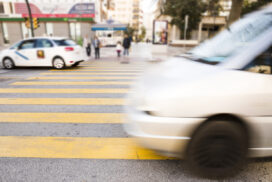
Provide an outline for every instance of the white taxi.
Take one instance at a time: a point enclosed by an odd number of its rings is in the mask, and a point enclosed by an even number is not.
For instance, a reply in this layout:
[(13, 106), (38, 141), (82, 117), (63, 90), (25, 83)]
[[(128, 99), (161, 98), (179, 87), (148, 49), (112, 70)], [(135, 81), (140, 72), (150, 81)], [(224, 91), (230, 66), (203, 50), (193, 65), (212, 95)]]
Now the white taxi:
[(20, 41), (9, 48), (1, 51), (0, 56), (0, 61), (2, 62), (2, 66), (6, 69), (12, 69), (15, 67), (27, 67), (31, 66), (46, 67), (53, 67), (57, 69), (61, 69), (72, 66), (76, 66), (83, 62), (86, 57), (83, 48), (75, 43), (74, 41), (65, 38), (57, 37), (40, 37), (38, 38), (31, 38)]

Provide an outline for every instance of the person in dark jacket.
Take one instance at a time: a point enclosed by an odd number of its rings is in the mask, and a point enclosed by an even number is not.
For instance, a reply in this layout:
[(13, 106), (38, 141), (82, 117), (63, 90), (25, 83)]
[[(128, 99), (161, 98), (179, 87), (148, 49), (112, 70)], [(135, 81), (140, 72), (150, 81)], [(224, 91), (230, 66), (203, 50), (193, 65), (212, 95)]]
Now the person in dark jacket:
[(131, 41), (127, 34), (126, 34), (123, 41), (124, 53), (123, 53), (125, 57), (127, 55), (128, 57), (129, 53), (129, 49), (131, 45)]
[(95, 40), (94, 38), (92, 45), (93, 43), (93, 47), (95, 48), (95, 59), (100, 59), (100, 51), (101, 43), (97, 36), (95, 36)]

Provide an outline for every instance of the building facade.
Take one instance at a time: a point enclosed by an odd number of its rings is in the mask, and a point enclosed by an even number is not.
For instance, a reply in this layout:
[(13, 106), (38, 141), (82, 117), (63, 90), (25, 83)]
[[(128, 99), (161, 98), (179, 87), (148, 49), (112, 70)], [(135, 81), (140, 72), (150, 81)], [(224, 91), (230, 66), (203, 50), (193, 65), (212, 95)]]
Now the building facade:
[[(99, 7), (99, 1), (97, 0), (51, 0), (31, 0), (29, 1), (33, 17), (37, 18), (39, 22), (39, 27), (36, 29), (34, 31), (35, 36), (56, 36), (67, 37), (75, 40), (80, 43), (85, 35), (91, 36), (91, 28), (92, 24), (96, 21), (96, 18), (99, 18)], [(0, 46), (8, 46), (22, 39), (27, 38), (31, 36), (31, 31), (26, 25), (26, 18), (28, 17), (28, 13), (26, 5), (24, 0), (2, 0), (0, 3)]]
[(143, 12), (140, 7), (141, 5), (141, 0), (111, 0), (110, 5), (110, 7), (108, 11), (108, 15), (109, 19), (111, 19), (117, 22), (118, 22), (129, 25), (137, 30), (139, 30), (143, 25)]

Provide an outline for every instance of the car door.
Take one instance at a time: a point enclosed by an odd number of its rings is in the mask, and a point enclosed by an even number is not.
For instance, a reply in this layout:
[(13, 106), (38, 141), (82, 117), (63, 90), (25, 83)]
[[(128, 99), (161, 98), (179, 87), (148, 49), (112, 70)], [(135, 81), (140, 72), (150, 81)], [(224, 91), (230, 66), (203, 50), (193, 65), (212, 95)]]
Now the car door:
[[(255, 147), (260, 148), (266, 148), (267, 151), (270, 147), (270, 151), (272, 155), (272, 132), (271, 134), (272, 128), (272, 42), (269, 46), (256, 57), (247, 65), (245, 66), (244, 70), (256, 73), (256, 79), (262, 86), (256, 96), (258, 96), (255, 102), (254, 110), (259, 110), (260, 114), (255, 116), (251, 118), (253, 122), (254, 128), (258, 131), (261, 140), (254, 142), (256, 143)], [(252, 85), (252, 89), (256, 90), (256, 85)], [(255, 140), (255, 138), (252, 139)]]
[(35, 65), (36, 57), (36, 53), (34, 49), (35, 47), (35, 39), (28, 39), (30, 40), (26, 40), (22, 41), (22, 42), (15, 51), (15, 64), (18, 66), (37, 66)]
[(41, 66), (52, 66), (52, 58), (55, 51), (53, 47), (53, 43), (48, 39), (42, 38), (44, 39), (37, 39), (36, 42), (35, 47), (37, 59), (38, 64)]

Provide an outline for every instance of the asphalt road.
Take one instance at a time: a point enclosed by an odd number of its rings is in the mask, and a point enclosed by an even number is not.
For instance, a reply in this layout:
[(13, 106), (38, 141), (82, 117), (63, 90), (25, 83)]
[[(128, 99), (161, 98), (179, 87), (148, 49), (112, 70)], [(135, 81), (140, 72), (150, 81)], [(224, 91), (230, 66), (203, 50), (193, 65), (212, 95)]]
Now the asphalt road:
[[(63, 71), (55, 71), (50, 68), (20, 68), (8, 71), (0, 69), (0, 182), (15, 182), (19, 181), (40, 182), (71, 181), (80, 182), (140, 182), (199, 181), (211, 181), (193, 176), (186, 166), (184, 161), (166, 159), (150, 151), (136, 146), (123, 130), (122, 126), (123, 100), (130, 85), (143, 70), (155, 63), (146, 63), (146, 58), (134, 55), (130, 58), (130, 64), (122, 64), (115, 58), (103, 58), (98, 61), (89, 61), (75, 69)], [(272, 159), (259, 159), (250, 161), (249, 165), (238, 175), (225, 181), (258, 181), (267, 182), (272, 181)], [(82, 75), (78, 73), (86, 73), (90, 75)], [(67, 82), (67, 85), (60, 84)]]

